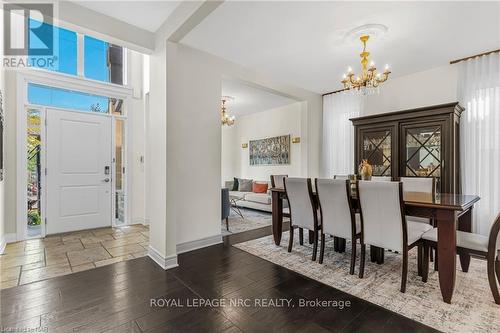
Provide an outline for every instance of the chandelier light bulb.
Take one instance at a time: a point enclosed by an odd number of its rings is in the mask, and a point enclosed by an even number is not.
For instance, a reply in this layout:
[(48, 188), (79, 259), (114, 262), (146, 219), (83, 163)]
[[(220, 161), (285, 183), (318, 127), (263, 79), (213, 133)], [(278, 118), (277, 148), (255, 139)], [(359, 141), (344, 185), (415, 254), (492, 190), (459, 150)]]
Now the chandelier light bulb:
[(389, 64), (386, 64), (385, 66), (385, 70), (389, 70)]
[(350, 65), (348, 68), (348, 72), (349, 74), (353, 72), (352, 66), (351, 68)]
[(375, 67), (375, 62), (373, 61), (370, 62), (370, 67)]

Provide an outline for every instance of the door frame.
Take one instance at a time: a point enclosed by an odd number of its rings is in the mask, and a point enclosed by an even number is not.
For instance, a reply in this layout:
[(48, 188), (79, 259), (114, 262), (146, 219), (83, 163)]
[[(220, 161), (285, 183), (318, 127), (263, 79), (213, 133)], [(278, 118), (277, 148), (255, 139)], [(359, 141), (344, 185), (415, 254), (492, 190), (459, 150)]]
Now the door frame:
[[(64, 109), (48, 106), (29, 104), (27, 94), (28, 84), (33, 83), (61, 89), (77, 91), (107, 97), (123, 99), (123, 115), (102, 114), (98, 115), (112, 118), (112, 179), (115, 180), (115, 163), (116, 159), (115, 138), (115, 129), (116, 119), (124, 120), (124, 142), (125, 146), (124, 155), (125, 174), (123, 178), (125, 193), (124, 211), (125, 216), (123, 225), (129, 225), (131, 215), (129, 202), (131, 202), (133, 195), (131, 190), (132, 178), (131, 168), (132, 164), (132, 157), (130, 139), (132, 131), (133, 112), (129, 112), (134, 90), (129, 87), (76, 77), (69, 75), (38, 69), (31, 69), (27, 71), (18, 72), (16, 77), (17, 99), (16, 104), (17, 108), (16, 117), (16, 153), (17, 157), (16, 184), (16, 235), (17, 241), (28, 239), (27, 232), (27, 193), (26, 189), (27, 179), (26, 171), (27, 167), (26, 138), (27, 125), (26, 118), (26, 111), (28, 107), (36, 108), (41, 110), (41, 123), (43, 127), (42, 131), (41, 158), (42, 169), (41, 176), (42, 196), (41, 235), (33, 238), (46, 237), (45, 219), (46, 199), (47, 200), (45, 175), (43, 171), (45, 167), (46, 144), (45, 140), (46, 136), (46, 109), (55, 109), (70, 112), (84, 112), (78, 110)], [(111, 216), (112, 226), (116, 226), (114, 201), (116, 193), (115, 188), (116, 181), (113, 181), (112, 189), (113, 190)]]

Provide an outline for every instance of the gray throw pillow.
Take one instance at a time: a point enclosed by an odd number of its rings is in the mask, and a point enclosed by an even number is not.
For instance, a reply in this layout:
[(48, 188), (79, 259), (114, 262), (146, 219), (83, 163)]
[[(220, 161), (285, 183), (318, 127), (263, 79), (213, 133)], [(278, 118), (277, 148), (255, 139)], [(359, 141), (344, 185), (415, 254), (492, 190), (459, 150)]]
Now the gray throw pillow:
[(243, 192), (252, 192), (253, 179), (238, 179), (238, 191)]

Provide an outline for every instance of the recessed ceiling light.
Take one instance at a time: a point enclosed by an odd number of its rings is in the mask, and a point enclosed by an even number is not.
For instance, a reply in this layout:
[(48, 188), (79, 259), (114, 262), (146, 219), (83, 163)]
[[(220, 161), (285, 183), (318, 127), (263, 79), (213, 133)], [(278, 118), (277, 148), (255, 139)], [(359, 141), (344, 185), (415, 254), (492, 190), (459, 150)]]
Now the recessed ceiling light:
[(388, 27), (382, 24), (366, 24), (355, 28), (346, 33), (343, 39), (344, 43), (355, 43), (359, 42), (359, 38), (364, 35), (370, 36), (370, 39), (381, 39), (386, 35), (388, 31)]

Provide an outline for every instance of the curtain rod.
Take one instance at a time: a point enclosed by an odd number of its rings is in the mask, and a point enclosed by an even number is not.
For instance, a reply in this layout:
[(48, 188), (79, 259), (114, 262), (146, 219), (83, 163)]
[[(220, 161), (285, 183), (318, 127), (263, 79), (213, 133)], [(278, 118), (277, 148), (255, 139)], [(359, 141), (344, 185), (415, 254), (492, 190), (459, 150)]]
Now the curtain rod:
[(342, 89), (326, 93), (322, 94), (322, 96), (324, 96), (337, 93), (342, 92), (347, 90), (349, 90), (345, 88), (343, 89)]
[(496, 50), (486, 52), (467, 57), (464, 58), (451, 61), (450, 60), (450, 64), (453, 64), (464, 61), (478, 57), (491, 54), (494, 53), (500, 53), (500, 49), (496, 49)]

